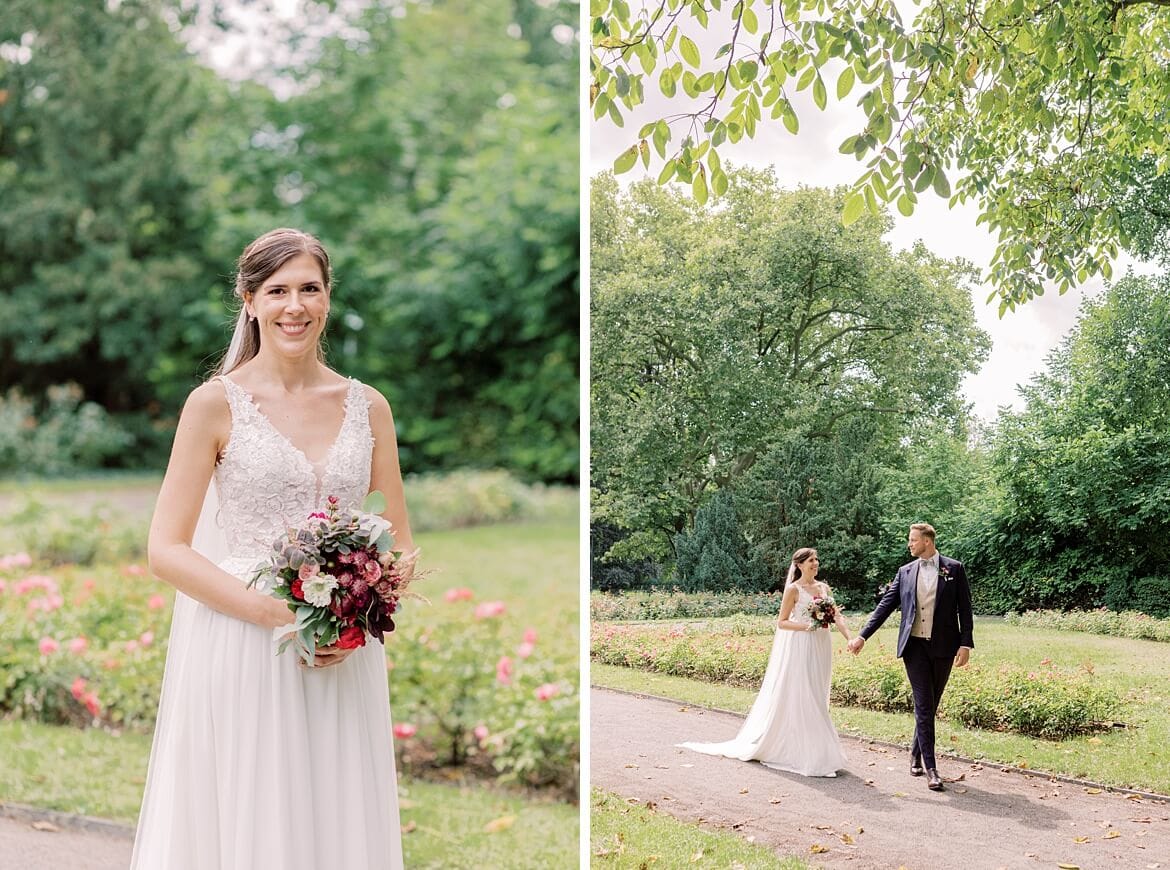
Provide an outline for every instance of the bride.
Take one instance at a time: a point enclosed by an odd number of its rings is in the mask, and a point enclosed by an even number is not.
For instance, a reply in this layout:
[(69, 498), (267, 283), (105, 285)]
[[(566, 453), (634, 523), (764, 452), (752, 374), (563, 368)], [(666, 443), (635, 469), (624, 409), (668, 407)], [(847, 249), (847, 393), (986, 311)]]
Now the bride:
[[(811, 621), (806, 612), (815, 595), (830, 596), (829, 586), (815, 580), (819, 565), (816, 549), (800, 548), (794, 553), (788, 572), (774, 640), (762, 687), (743, 726), (733, 740), (716, 744), (685, 743), (680, 746), (708, 754), (744, 760), (757, 760), (769, 767), (804, 775), (833, 777), (846, 763), (829, 712), (832, 648), (829, 632)], [(850, 640), (848, 626), (839, 611), (834, 621), (846, 640)]]
[(398, 550), (413, 550), (390, 407), (376, 390), (341, 376), (323, 364), (320, 343), (330, 308), (331, 274), (328, 255), (316, 238), (296, 230), (276, 229), (250, 243), (239, 259), (236, 292), (242, 304), (232, 343), (216, 377), (192, 391), (182, 412), (149, 535), (150, 570), (178, 590), (154, 739), (131, 867), (143, 870), (240, 870), (269, 867), (296, 870), (336, 867), (388, 870), (403, 866), (385, 659), (382, 645), (374, 641), (355, 649), (319, 648), (308, 668), (292, 650), (276, 655), (276, 641), (292, 627), (287, 603), (247, 587), (252, 568), (269, 555), (273, 542), (335, 495), (343, 508), (357, 507), (372, 489), (384, 492)]

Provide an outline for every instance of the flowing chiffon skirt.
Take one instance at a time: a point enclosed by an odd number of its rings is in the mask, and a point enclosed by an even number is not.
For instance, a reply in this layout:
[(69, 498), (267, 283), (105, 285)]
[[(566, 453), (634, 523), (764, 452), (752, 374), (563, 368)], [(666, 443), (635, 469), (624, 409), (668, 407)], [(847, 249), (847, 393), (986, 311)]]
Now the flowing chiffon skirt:
[(828, 631), (800, 632), (777, 629), (763, 683), (746, 720), (734, 739), (719, 743), (682, 743), (681, 747), (712, 755), (719, 755), (744, 761), (757, 760), (769, 767), (808, 776), (834, 777), (846, 762), (829, 711), (832, 657), (832, 642)]
[[(219, 613), (179, 592), (176, 599), (156, 729), (131, 870), (321, 870), (334, 867), (367, 870), (399, 870), (403, 865), (384, 647), (372, 640), (337, 666), (317, 670), (298, 668), (295, 649), (276, 655), (272, 631)], [(220, 567), (244, 579), (244, 565), (231, 559)]]

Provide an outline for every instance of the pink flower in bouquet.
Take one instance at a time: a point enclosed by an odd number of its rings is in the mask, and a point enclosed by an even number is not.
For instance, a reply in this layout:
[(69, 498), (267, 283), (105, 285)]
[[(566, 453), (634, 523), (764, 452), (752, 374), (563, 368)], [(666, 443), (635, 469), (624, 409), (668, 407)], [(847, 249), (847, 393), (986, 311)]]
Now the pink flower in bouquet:
[(485, 602), (477, 606), (474, 612), (475, 619), (493, 618), (502, 615), (506, 610), (506, 605), (500, 601)]
[(471, 589), (464, 587), (450, 588), (445, 594), (445, 599), (448, 603), (452, 603), (463, 600), (472, 600), (473, 594)]
[(152, 595), (148, 601), (148, 608), (151, 610), (156, 610), (164, 608), (167, 601), (163, 595), (155, 594), (157, 595)]
[(328, 515), (323, 512), (311, 512), (308, 516), (309, 519), (317, 519), (328, 520)]
[(482, 723), (476, 726), (473, 730), (473, 734), (477, 740), (481, 742), (487, 739), (490, 733), (488, 728)]
[(76, 655), (84, 652), (88, 647), (88, 642), (86, 638), (81, 636), (70, 639), (68, 646), (69, 652)]
[(361, 574), (368, 583), (373, 583), (380, 579), (382, 575), (382, 568), (377, 560), (367, 559), (361, 566)]
[(100, 717), (102, 709), (100, 702), (96, 694), (92, 692), (88, 692), (83, 696), (82, 700), (87, 709), (95, 718)]
[(522, 639), (524, 643), (533, 644), (533, 645), (537, 642), (538, 636), (536, 630), (530, 627), (525, 629)]
[(81, 701), (86, 693), (87, 682), (84, 678), (79, 676), (75, 680), (72, 685), (70, 690), (72, 695), (76, 700)]
[(511, 658), (507, 656), (502, 656), (497, 663), (496, 668), (496, 679), (502, 685), (510, 685), (512, 680), (513, 668), (513, 664)]
[(365, 632), (360, 626), (352, 625), (341, 629), (336, 645), (339, 649), (354, 649), (365, 645)]
[(528, 658), (534, 651), (534, 644), (527, 642), (522, 642), (517, 648), (517, 656), (521, 658)]
[(299, 581), (306, 582), (316, 576), (320, 573), (320, 566), (314, 563), (306, 562), (299, 568), (297, 576)]
[(399, 739), (408, 739), (414, 736), (417, 732), (417, 727), (409, 723), (401, 723), (395, 725), (393, 729), (394, 736)]
[(547, 701), (560, 694), (560, 685), (553, 683), (547, 683), (538, 687), (535, 691), (536, 698), (541, 701)]
[(145, 631), (139, 638), (139, 643), (144, 647), (148, 647), (152, 645), (154, 640), (154, 635), (152, 631)]
[(43, 655), (48, 655), (57, 652), (59, 648), (59, 644), (55, 639), (46, 636), (41, 638), (38, 645), (40, 653)]

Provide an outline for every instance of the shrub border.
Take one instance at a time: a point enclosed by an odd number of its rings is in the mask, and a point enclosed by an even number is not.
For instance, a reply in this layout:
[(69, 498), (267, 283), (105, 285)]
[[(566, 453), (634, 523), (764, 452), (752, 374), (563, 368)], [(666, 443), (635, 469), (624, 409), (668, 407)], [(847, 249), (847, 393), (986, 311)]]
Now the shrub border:
[[(1083, 780), (1032, 768), (1024, 768), (984, 759), (974, 759), (939, 751), (939, 755), (950, 760), (971, 764), (978, 764), (1008, 773), (1018, 773), (1028, 777), (1039, 777), (1047, 780), (1100, 789), (1106, 792), (1128, 795), (1135, 795), (1149, 800), (1170, 803), (1170, 795), (1161, 794)], [(743, 718), (742, 712), (699, 704), (649, 693), (609, 687), (590, 682), (590, 689), (600, 689), (639, 698), (653, 699), (698, 709), (728, 714)], [(909, 749), (908, 745), (892, 743), (863, 735), (846, 732), (847, 736), (871, 744), (905, 752)], [(1026, 739), (1040, 739), (1025, 736)]]

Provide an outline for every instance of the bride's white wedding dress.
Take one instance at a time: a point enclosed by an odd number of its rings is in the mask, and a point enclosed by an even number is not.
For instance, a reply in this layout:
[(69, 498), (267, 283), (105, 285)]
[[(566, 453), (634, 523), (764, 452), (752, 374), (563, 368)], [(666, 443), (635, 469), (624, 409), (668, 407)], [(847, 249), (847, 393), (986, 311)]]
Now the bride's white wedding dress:
[[(276, 656), (273, 631), (214, 611), (180, 592), (176, 599), (159, 710), (132, 861), (136, 870), (319, 870), (336, 867), (387, 870), (403, 866), (385, 657), (382, 645), (370, 640), (339, 665), (317, 670), (300, 668), (293, 648)], [(369, 490), (373, 440), (363, 386), (351, 380), (342, 427), (326, 458), (317, 467), (267, 420), (250, 396), (228, 378), (222, 378), (232, 415), (230, 440), (214, 473), (229, 555), (219, 566), (244, 583), (288, 525), (298, 526), (332, 494), (344, 507), (358, 507)]]
[[(833, 777), (846, 763), (829, 711), (829, 699), (831, 684), (832, 644), (828, 629), (801, 632), (777, 628), (762, 686), (742, 727), (734, 740), (711, 744), (685, 742), (679, 746), (704, 753), (743, 760), (758, 760), (766, 766), (807, 776)], [(798, 585), (799, 594), (790, 621), (809, 623), (804, 612), (813, 598), (810, 592)]]

